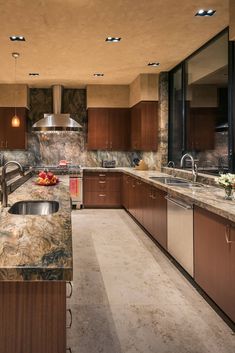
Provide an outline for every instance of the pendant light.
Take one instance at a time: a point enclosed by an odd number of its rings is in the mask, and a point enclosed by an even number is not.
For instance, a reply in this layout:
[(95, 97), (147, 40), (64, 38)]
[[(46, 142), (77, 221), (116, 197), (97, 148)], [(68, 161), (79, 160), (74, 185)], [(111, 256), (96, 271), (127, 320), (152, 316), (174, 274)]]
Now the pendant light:
[(14, 115), (11, 120), (11, 126), (16, 128), (19, 127), (20, 127), (20, 119), (17, 115), (16, 108), (16, 95), (17, 91), (16, 82), (16, 72), (17, 60), (20, 55), (19, 53), (15, 52), (13, 52), (12, 55), (15, 60), (15, 66), (14, 75), (15, 80), (14, 97)]

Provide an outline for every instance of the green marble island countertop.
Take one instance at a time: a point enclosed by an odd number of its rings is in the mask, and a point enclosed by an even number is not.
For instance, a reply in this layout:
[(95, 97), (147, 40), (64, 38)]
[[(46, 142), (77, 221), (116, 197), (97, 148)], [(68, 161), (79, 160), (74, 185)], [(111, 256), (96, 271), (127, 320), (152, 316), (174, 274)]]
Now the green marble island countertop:
[(41, 281), (43, 280), (68, 281), (72, 280), (73, 265), (72, 252), (71, 209), (69, 187), (69, 180), (68, 176), (60, 176), (60, 183), (54, 186), (38, 186), (34, 184), (35, 177), (31, 178), (10, 195), (8, 201), (9, 205), (13, 205), (16, 202), (26, 200), (53, 200), (59, 202), (59, 209), (56, 213), (44, 216), (34, 215), (16, 215), (8, 213), (9, 207), (5, 208), (0, 207), (0, 281)]

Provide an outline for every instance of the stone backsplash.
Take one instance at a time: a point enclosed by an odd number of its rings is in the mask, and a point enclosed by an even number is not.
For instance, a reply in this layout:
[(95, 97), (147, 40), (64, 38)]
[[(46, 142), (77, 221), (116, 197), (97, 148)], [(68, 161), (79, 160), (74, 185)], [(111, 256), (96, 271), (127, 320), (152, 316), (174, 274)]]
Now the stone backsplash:
[(32, 130), (33, 123), (43, 118), (43, 114), (52, 112), (52, 89), (30, 89), (30, 107), (28, 123), (28, 131), (27, 135), (28, 141), (28, 149), (25, 151), (4, 151), (4, 156), (6, 161), (11, 160), (16, 160), (23, 164), (36, 165), (57, 165), (61, 159), (65, 159), (75, 164), (79, 164), (90, 167), (100, 166), (102, 159), (112, 159), (116, 160), (116, 165), (129, 167), (132, 163), (133, 155), (137, 156), (132, 152), (95, 151), (88, 151), (86, 147), (87, 131), (86, 91), (85, 89), (64, 89), (62, 103), (62, 112), (66, 113), (70, 113), (72, 118), (79, 122), (83, 126), (79, 133), (73, 132), (35, 133)]

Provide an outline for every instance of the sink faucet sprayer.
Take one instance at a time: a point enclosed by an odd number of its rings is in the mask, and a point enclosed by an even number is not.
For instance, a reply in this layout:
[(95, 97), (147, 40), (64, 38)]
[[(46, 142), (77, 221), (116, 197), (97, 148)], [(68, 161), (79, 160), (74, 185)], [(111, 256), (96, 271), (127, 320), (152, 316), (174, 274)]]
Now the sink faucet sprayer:
[(183, 168), (184, 162), (186, 158), (190, 158), (192, 165), (192, 172), (193, 182), (195, 183), (197, 179), (198, 171), (197, 165), (195, 163), (194, 159), (192, 155), (188, 153), (187, 153), (183, 155), (180, 161), (180, 167)]
[(17, 166), (20, 174), (21, 175), (23, 176), (24, 175), (24, 171), (22, 165), (19, 163), (15, 161), (10, 161), (6, 163), (5, 164), (2, 169), (2, 178), (1, 182), (2, 200), (2, 205), (3, 207), (7, 207), (8, 203), (8, 196), (7, 187), (6, 174), (6, 170), (9, 165), (13, 165), (12, 164)]

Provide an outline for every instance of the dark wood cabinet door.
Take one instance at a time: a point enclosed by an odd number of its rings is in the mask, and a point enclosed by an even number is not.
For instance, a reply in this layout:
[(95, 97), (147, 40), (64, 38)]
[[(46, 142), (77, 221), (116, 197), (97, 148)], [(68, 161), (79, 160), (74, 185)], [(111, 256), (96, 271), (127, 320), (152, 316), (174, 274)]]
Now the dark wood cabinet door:
[(187, 149), (190, 151), (198, 151), (213, 150), (215, 146), (215, 127), (217, 119), (218, 112), (218, 108), (188, 108), (187, 134)]
[(157, 151), (158, 143), (157, 144), (158, 126), (158, 103), (156, 102), (141, 102), (141, 150), (144, 151)]
[(153, 205), (152, 192), (152, 188), (149, 184), (145, 183), (144, 182), (143, 191), (143, 202), (142, 206), (143, 210), (143, 216), (142, 214), (143, 220), (143, 225), (146, 230), (151, 234), (152, 234), (152, 211)]
[(109, 111), (109, 148), (110, 150), (119, 151), (125, 151), (130, 149), (130, 112), (129, 108), (110, 108)]
[(88, 111), (88, 144), (87, 146), (88, 150), (105, 150), (109, 149), (109, 114), (107, 109), (105, 108), (89, 108)]
[(139, 103), (131, 108), (131, 146), (132, 150), (141, 150), (141, 107)]
[(231, 225), (227, 220), (198, 207), (195, 207), (194, 212), (194, 247), (195, 269), (195, 280), (224, 312), (235, 322), (235, 286), (234, 282), (235, 274), (235, 237), (234, 224)]
[(127, 210), (129, 210), (129, 190), (130, 176), (123, 174), (122, 179), (122, 206)]
[(15, 113), (15, 108), (9, 107), (2, 107), (0, 110), (0, 117), (1, 121), (0, 126), (1, 130), (0, 135), (0, 149), (11, 149), (9, 150), (17, 149), (25, 149), (27, 140), (26, 139), (26, 128), (27, 108), (16, 108), (17, 115), (20, 120), (20, 127), (12, 127), (12, 118)]
[(153, 208), (152, 235), (158, 242), (163, 248), (167, 249), (167, 202), (165, 198), (166, 197), (166, 193), (154, 187), (153, 186), (152, 190)]
[(150, 101), (142, 101), (137, 104), (131, 108), (131, 147), (133, 150), (150, 151), (157, 151), (158, 143), (157, 137), (158, 135), (158, 103)]

